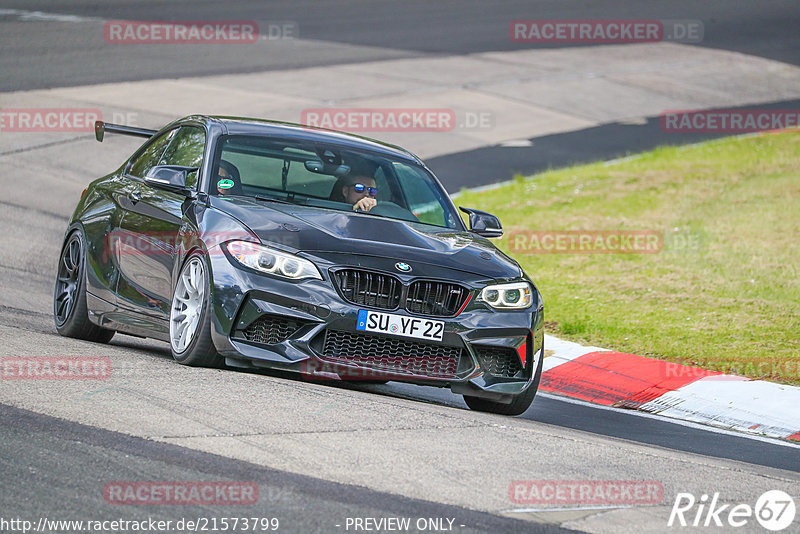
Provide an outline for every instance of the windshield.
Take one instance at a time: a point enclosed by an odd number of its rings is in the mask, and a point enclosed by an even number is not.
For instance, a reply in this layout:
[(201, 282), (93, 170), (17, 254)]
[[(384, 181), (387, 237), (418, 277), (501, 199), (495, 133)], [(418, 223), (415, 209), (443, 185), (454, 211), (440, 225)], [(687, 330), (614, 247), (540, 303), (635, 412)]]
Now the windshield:
[(447, 199), (446, 193), (425, 169), (407, 161), (393, 159), (384, 155), (319, 143), (252, 136), (223, 136), (218, 145), (209, 193), (222, 196), (247, 196), (266, 201), (280, 201), (320, 208), (355, 212), (454, 229), (461, 229), (458, 216)]

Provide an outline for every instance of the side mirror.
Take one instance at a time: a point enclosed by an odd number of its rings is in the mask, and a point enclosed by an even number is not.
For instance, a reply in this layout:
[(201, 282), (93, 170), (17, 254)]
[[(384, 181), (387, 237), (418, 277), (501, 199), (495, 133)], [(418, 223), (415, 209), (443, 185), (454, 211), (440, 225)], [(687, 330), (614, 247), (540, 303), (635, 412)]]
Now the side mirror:
[(469, 221), (470, 231), (478, 235), (489, 238), (496, 238), (503, 236), (503, 231), (499, 219), (495, 216), (486, 212), (469, 208), (459, 207), (460, 210), (469, 215)]
[(171, 165), (159, 165), (151, 168), (147, 173), (144, 180), (147, 184), (157, 188), (184, 194), (189, 194), (186, 185), (187, 177), (189, 173), (198, 171), (198, 167), (190, 167)]

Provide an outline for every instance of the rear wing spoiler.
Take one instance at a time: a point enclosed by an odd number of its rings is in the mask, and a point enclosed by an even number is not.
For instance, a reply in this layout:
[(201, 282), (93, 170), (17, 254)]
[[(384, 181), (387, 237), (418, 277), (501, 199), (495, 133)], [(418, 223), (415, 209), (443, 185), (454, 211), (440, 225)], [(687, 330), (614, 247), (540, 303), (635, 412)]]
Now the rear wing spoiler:
[(95, 136), (98, 142), (102, 142), (104, 137), (104, 132), (118, 133), (133, 136), (148, 138), (152, 137), (158, 131), (155, 130), (131, 127), (127, 126), (108, 123), (101, 121), (95, 121)]

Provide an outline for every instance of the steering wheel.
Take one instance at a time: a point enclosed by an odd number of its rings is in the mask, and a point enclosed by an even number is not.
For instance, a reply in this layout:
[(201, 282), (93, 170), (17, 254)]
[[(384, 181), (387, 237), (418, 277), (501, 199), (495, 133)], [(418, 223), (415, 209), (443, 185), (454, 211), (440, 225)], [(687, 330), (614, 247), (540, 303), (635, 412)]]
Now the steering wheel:
[(367, 213), (387, 217), (410, 221), (414, 222), (418, 222), (417, 217), (409, 210), (393, 202), (385, 201), (381, 201)]

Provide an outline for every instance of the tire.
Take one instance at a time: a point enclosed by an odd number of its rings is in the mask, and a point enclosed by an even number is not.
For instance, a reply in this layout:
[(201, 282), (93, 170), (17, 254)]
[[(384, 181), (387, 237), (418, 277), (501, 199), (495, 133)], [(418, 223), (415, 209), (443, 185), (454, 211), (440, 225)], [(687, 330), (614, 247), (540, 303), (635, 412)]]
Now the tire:
[(170, 311), (169, 330), (170, 344), (173, 357), (179, 363), (190, 366), (205, 367), (222, 367), (224, 360), (216, 351), (211, 338), (210, 301), (210, 289), (208, 269), (202, 255), (194, 252), (188, 258), (182, 268), (175, 286)]
[(515, 397), (511, 404), (506, 404), (487, 400), (482, 398), (465, 395), (463, 397), (466, 404), (472, 410), (510, 416), (515, 416), (520, 415), (526, 411), (532, 403), (538, 390), (539, 385), (541, 378), (544, 355), (544, 347), (542, 347), (539, 361), (534, 379), (530, 386), (521, 394)]
[(86, 297), (86, 250), (84, 238), (80, 231), (75, 231), (69, 235), (63, 246), (60, 254), (54, 291), (53, 306), (54, 321), (57, 332), (62, 336), (100, 343), (107, 343), (114, 335), (116, 331), (103, 328), (91, 322), (88, 317)]

